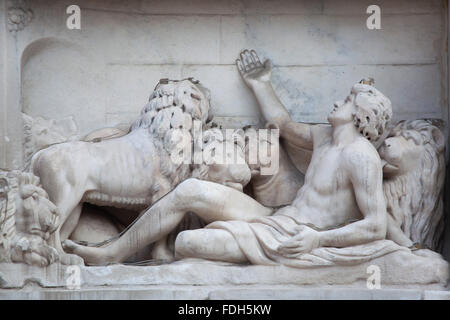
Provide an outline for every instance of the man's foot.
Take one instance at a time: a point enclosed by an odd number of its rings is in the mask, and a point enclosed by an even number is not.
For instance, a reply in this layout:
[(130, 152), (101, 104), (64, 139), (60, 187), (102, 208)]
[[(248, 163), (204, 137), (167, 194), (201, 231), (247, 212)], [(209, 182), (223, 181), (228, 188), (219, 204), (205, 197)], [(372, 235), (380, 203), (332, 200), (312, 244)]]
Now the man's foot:
[(70, 256), (78, 256), (83, 258), (86, 265), (102, 265), (113, 262), (112, 259), (108, 259), (106, 255), (104, 255), (104, 248), (90, 247), (80, 245), (70, 240), (64, 240), (62, 243), (63, 248), (67, 251), (76, 254)]

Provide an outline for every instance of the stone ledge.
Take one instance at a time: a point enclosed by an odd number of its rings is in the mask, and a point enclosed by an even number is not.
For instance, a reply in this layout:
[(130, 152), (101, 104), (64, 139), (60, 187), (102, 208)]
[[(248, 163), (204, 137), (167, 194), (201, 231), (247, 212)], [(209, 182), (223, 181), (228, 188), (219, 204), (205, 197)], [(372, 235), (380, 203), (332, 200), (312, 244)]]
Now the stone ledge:
[[(443, 290), (447, 284), (449, 269), (449, 264), (442, 259), (427, 259), (418, 257), (407, 259), (402, 251), (395, 254), (389, 254), (366, 263), (350, 266), (339, 265), (306, 269), (298, 269), (281, 265), (276, 266), (237, 265), (192, 259), (183, 260), (168, 264), (153, 266), (140, 266), (114, 265), (98, 267), (89, 267), (81, 266), (79, 270), (80, 278), (80, 286), (82, 290), (117, 287), (128, 288), (132, 286), (150, 286), (157, 288), (161, 286), (196, 286), (196, 288), (208, 286), (224, 287), (237, 289), (247, 285), (268, 286), (311, 286), (318, 287), (327, 286), (334, 288), (345, 286), (360, 289), (367, 289), (366, 283), (369, 276), (368, 269), (369, 265), (377, 265), (380, 270), (380, 281), (382, 289), (402, 289)], [(11, 264), (1, 263), (0, 268), (0, 288), (7, 289), (21, 289), (31, 282), (45, 288), (65, 288), (71, 272), (67, 266), (54, 264), (46, 268), (41, 268), (20, 264)]]
[(204, 286), (182, 285), (174, 286), (159, 285), (153, 286), (106, 287), (100, 288), (84, 288), (77, 290), (43, 288), (27, 287), (20, 289), (0, 289), (0, 300), (18, 299), (23, 300), (150, 300), (154, 299), (171, 300), (450, 300), (450, 291), (410, 289), (378, 289), (338, 288), (330, 286), (321, 287), (279, 286), (281, 285), (267, 286), (256, 285), (250, 286)]

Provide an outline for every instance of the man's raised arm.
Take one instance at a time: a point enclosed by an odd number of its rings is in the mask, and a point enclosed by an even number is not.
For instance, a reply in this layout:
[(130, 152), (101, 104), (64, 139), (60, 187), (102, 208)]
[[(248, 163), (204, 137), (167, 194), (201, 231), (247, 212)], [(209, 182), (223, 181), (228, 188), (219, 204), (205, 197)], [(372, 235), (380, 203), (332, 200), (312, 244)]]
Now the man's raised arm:
[(271, 63), (267, 59), (263, 65), (260, 61), (259, 58), (254, 50), (244, 50), (240, 55), (240, 59), (236, 60), (237, 67), (244, 81), (253, 92), (259, 104), (263, 116), (266, 121), (277, 125), (280, 130), (280, 136), (297, 146), (308, 149), (312, 149), (313, 145), (311, 131), (311, 125), (303, 123), (297, 123), (292, 121), (288, 112), (278, 98), (270, 82), (271, 72)]

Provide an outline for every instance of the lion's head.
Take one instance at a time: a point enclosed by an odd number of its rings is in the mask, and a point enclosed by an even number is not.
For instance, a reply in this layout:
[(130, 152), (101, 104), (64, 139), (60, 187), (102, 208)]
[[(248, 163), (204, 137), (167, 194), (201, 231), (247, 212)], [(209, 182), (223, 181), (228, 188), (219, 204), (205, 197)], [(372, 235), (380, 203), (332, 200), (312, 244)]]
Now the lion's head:
[(422, 120), (402, 121), (397, 124), (379, 149), (380, 155), (384, 163), (383, 170), (385, 180), (383, 185), (388, 211), (395, 221), (412, 241), (420, 243), (434, 250), (439, 250), (443, 228), (443, 189), (445, 174), (445, 163), (444, 154), (445, 144), (442, 132), (428, 121)]
[(194, 164), (193, 168), (192, 177), (210, 181), (225, 185), (241, 191), (250, 182), (251, 176), (251, 172), (245, 158), (245, 142), (243, 138), (243, 130), (230, 130), (228, 135), (221, 130), (216, 128), (212, 128), (203, 132), (201, 146), (202, 160), (201, 164)]
[(2, 173), (0, 179), (1, 183), (0, 194), (1, 192), (0, 223), (0, 244), (1, 250), (0, 260), (10, 262), (23, 262), (32, 265), (46, 266), (56, 261), (58, 257), (55, 249), (47, 245), (46, 242), (51, 234), (55, 231), (58, 225), (59, 213), (57, 208), (48, 198), (46, 191), (40, 186), (39, 179), (31, 173), (27, 173), (16, 171), (6, 173)]
[[(174, 186), (188, 177), (194, 177), (227, 185), (240, 190), (250, 181), (250, 172), (245, 162), (244, 145), (238, 134), (227, 138), (218, 128), (210, 128), (209, 124), (212, 119), (210, 112), (210, 92), (197, 81), (189, 79), (179, 81), (163, 79), (158, 83), (147, 104), (143, 109), (140, 118), (135, 121), (131, 128), (131, 132), (144, 129), (150, 133), (156, 146), (161, 152), (160, 170)], [(198, 162), (195, 158), (197, 154), (202, 154), (202, 161)], [(235, 156), (235, 164), (229, 156)], [(217, 161), (220, 157), (226, 162)], [(196, 141), (201, 137), (203, 141)], [(231, 154), (226, 152), (234, 150)], [(211, 157), (211, 153), (215, 154)]]

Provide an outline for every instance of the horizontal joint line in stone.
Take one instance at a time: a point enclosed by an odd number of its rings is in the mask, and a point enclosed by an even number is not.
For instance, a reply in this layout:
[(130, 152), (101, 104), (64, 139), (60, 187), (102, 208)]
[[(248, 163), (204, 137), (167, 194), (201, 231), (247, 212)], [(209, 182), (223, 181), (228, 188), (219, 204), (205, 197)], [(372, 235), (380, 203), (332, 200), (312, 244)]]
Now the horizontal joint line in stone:
[[(342, 17), (367, 17), (368, 15), (364, 10), (360, 13), (341, 13), (333, 14), (320, 12), (304, 13), (299, 12), (295, 13), (284, 12), (276, 13), (272, 13), (254, 12), (248, 13), (244, 12), (228, 13), (186, 13), (176, 12), (172, 13), (166, 12), (154, 12), (156, 13), (148, 12), (130, 11), (116, 10), (112, 10), (96, 8), (81, 7), (81, 10), (84, 10), (117, 14), (137, 15), (146, 16), (195, 16), (199, 17), (206, 16), (204, 17), (221, 16), (241, 17), (252, 16), (307, 16)], [(421, 12), (399, 13), (383, 13), (383, 16), (410, 16), (433, 15), (437, 15), (441, 13), (438, 11), (432, 12)]]
[[(353, 64), (349, 63), (339, 64), (332, 63), (326, 64), (312, 64), (308, 65), (302, 64), (291, 64), (273, 65), (273, 68), (295, 68), (300, 67), (304, 68), (317, 67), (334, 67), (357, 66), (424, 66), (435, 65), (440, 62), (435, 61), (433, 62), (421, 62), (399, 63), (359, 63)], [(161, 63), (139, 62), (110, 62), (106, 65), (113, 66), (177, 66), (181, 67), (204, 66), (235, 66), (235, 63)]]

